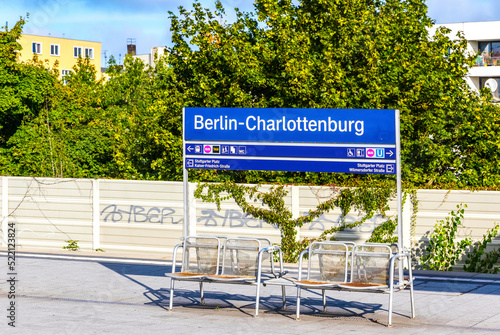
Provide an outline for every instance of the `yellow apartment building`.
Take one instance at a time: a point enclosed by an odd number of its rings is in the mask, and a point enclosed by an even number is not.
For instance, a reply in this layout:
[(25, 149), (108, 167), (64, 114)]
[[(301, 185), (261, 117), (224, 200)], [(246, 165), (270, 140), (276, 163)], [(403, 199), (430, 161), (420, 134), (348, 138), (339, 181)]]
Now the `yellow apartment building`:
[(38, 58), (43, 61), (48, 60), (50, 68), (53, 68), (55, 62), (58, 61), (58, 70), (61, 78), (71, 72), (74, 65), (76, 65), (79, 57), (83, 58), (88, 57), (91, 63), (95, 66), (97, 79), (102, 78), (101, 67), (101, 42), (96, 42), (43, 36), (23, 34), (18, 41), (22, 47), (19, 58), (20, 61), (26, 61), (32, 59), (34, 54), (38, 55)]

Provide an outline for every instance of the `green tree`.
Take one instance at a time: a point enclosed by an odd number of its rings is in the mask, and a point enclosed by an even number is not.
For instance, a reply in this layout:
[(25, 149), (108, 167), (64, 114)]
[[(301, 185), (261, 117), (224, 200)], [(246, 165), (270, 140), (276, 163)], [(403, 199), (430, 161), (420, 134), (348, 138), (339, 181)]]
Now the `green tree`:
[(0, 170), (2, 174), (62, 177), (103, 177), (131, 179), (176, 180), (182, 177), (182, 101), (174, 87), (176, 81), (171, 79), (172, 71), (163, 58), (157, 59), (154, 67), (146, 67), (140, 60), (126, 57), (124, 69), (111, 61), (109, 72), (110, 81), (96, 80), (96, 70), (88, 59), (79, 59), (69, 75), (61, 82), (56, 68), (52, 69), (35, 57), (32, 61), (21, 63), (15, 56), (20, 47), (16, 41), (20, 36), (24, 21), (20, 21), (12, 30), (1, 35), (1, 51), (7, 57), (0, 59), (0, 71), (5, 74), (0, 81), (3, 99), (0, 103)]
[(18, 53), (21, 49), (20, 45), (17, 41), (21, 35), (25, 20), (21, 18), (14, 26), (11, 30), (0, 31), (0, 151), (4, 153), (8, 141), (16, 132), (23, 121), (32, 119), (37, 116), (49, 98), (50, 93), (50, 89), (56, 81), (54, 73), (45, 69), (42, 63), (35, 58), (32, 62), (27, 64), (18, 62)]
[[(401, 115), (403, 173), (405, 181), (417, 185), (459, 187), (493, 187), (499, 184), (500, 173), (498, 108), (487, 102), (487, 98), (472, 93), (463, 79), (472, 63), (475, 55), (466, 55), (466, 42), (461, 36), (452, 40), (443, 28), (431, 37), (428, 32), (433, 22), (427, 15), (427, 8), (424, 1), (377, 0), (327, 1), (255, 0), (255, 13), (243, 13), (236, 10), (237, 20), (233, 23), (223, 23), (224, 10), (218, 1), (214, 12), (202, 8), (198, 2), (193, 3), (193, 11), (180, 8), (179, 16), (170, 13), (173, 45), (169, 61), (173, 66), (178, 89), (182, 93), (185, 106), (228, 107), (363, 108), (400, 109)], [(354, 177), (349, 175), (285, 174), (263, 174), (265, 179), (280, 181), (326, 181), (344, 183)], [(262, 175), (231, 173), (231, 177), (246, 181), (256, 181)], [(222, 172), (211, 174), (213, 180), (225, 179)]]
[[(96, 70), (87, 59), (79, 59), (71, 74), (67, 78), (67, 85), (59, 81), (57, 69), (49, 69), (45, 63), (41, 62), (35, 57), (32, 61), (18, 64), (21, 79), (33, 86), (27, 86), (40, 101), (35, 104), (20, 100), (19, 107), (24, 113), (9, 112), (18, 117), (19, 125), (14, 129), (3, 147), (2, 173), (25, 176), (76, 177), (104, 177), (110, 175), (112, 159), (110, 142), (111, 138), (110, 126), (98, 106), (100, 91), (103, 83), (96, 81)], [(18, 84), (14, 97), (19, 98), (24, 94), (21, 90), (24, 86)]]
[(116, 171), (114, 175), (121, 178), (131, 179), (178, 180), (182, 179), (182, 100), (179, 93), (174, 89), (175, 81), (172, 77), (172, 71), (163, 57), (156, 58), (154, 67), (147, 66), (140, 60), (126, 55), (123, 69), (112, 62), (108, 74), (110, 78), (105, 87), (102, 97), (102, 107), (113, 121), (115, 142), (113, 146)]
[(109, 175), (112, 160), (110, 140), (111, 136), (110, 127), (105, 117), (99, 110), (97, 103), (101, 84), (95, 80), (95, 70), (88, 60), (80, 59), (74, 68), (72, 74), (67, 77), (67, 84), (57, 81), (50, 89), (50, 95), (37, 117), (23, 123), (9, 142), (9, 149), (13, 166), (12, 172), (17, 175), (28, 175), (62, 177), (77, 177), (84, 178), (103, 177)]

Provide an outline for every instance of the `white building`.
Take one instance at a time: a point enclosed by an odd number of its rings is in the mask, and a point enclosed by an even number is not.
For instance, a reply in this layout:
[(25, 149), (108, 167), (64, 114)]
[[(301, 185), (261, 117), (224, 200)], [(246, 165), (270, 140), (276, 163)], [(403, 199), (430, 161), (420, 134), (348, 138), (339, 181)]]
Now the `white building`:
[(484, 21), (482, 22), (448, 23), (435, 25), (430, 32), (432, 36), (437, 28), (441, 26), (448, 27), (451, 31), (450, 37), (457, 36), (458, 31), (462, 31), (464, 36), (468, 43), (468, 49), (471, 53), (479, 55), (476, 60), (476, 64), (470, 69), (468, 78), (466, 78), (468, 83), (474, 90), (478, 91), (486, 86), (492, 91), (494, 101), (500, 101), (500, 21)]
[(155, 47), (151, 48), (151, 53), (147, 54), (135, 55), (132, 57), (137, 58), (138, 58), (142, 60), (144, 64), (149, 65), (149, 66), (154, 68), (155, 66), (155, 60), (166, 55), (167, 49), (166, 47)]

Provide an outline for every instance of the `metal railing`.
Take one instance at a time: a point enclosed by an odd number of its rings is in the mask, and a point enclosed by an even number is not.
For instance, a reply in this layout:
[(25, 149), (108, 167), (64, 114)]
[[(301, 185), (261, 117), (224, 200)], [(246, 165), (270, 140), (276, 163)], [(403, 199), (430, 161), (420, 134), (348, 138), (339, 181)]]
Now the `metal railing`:
[(478, 56), (476, 59), (475, 66), (478, 67), (496, 66), (500, 66), (500, 57), (482, 56)]

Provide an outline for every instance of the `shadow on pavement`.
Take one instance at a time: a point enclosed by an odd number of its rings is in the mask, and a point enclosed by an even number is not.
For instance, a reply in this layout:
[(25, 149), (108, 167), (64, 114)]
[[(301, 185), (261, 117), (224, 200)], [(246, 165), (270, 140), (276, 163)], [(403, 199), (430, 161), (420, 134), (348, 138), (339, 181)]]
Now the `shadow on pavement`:
[[(193, 282), (188, 284), (192, 289), (175, 288), (174, 309), (180, 307), (187, 308), (216, 310), (230, 308), (253, 317), (255, 302), (255, 294), (236, 294), (217, 290), (220, 286), (216, 288), (210, 288), (214, 284), (206, 283), (205, 288), (205, 305), (200, 304), (200, 293), (198, 283)], [(170, 266), (139, 264), (128, 264), (108, 262), (98, 262), (103, 266), (121, 275), (144, 288), (144, 295), (149, 300), (149, 304), (168, 310), (169, 298), (169, 280), (163, 275), (171, 270)], [(322, 313), (323, 309), (321, 294), (313, 290), (303, 290), (308, 292), (309, 296), (303, 297), (301, 305), (305, 313), (323, 317), (361, 317), (367, 320), (373, 320), (362, 317), (381, 310), (386, 311), (382, 303), (365, 303), (357, 301), (337, 299), (327, 294), (328, 313)], [(289, 311), (283, 311), (281, 294), (260, 296), (260, 308), (262, 313), (277, 313), (291, 318), (295, 317), (296, 295), (294, 289), (292, 294), (287, 294), (287, 304)], [(144, 276), (165, 277), (165, 285), (160, 288), (152, 288), (136, 276)], [(378, 300), (386, 301), (386, 295), (376, 294)], [(246, 291), (255, 291), (255, 286), (246, 286)]]

